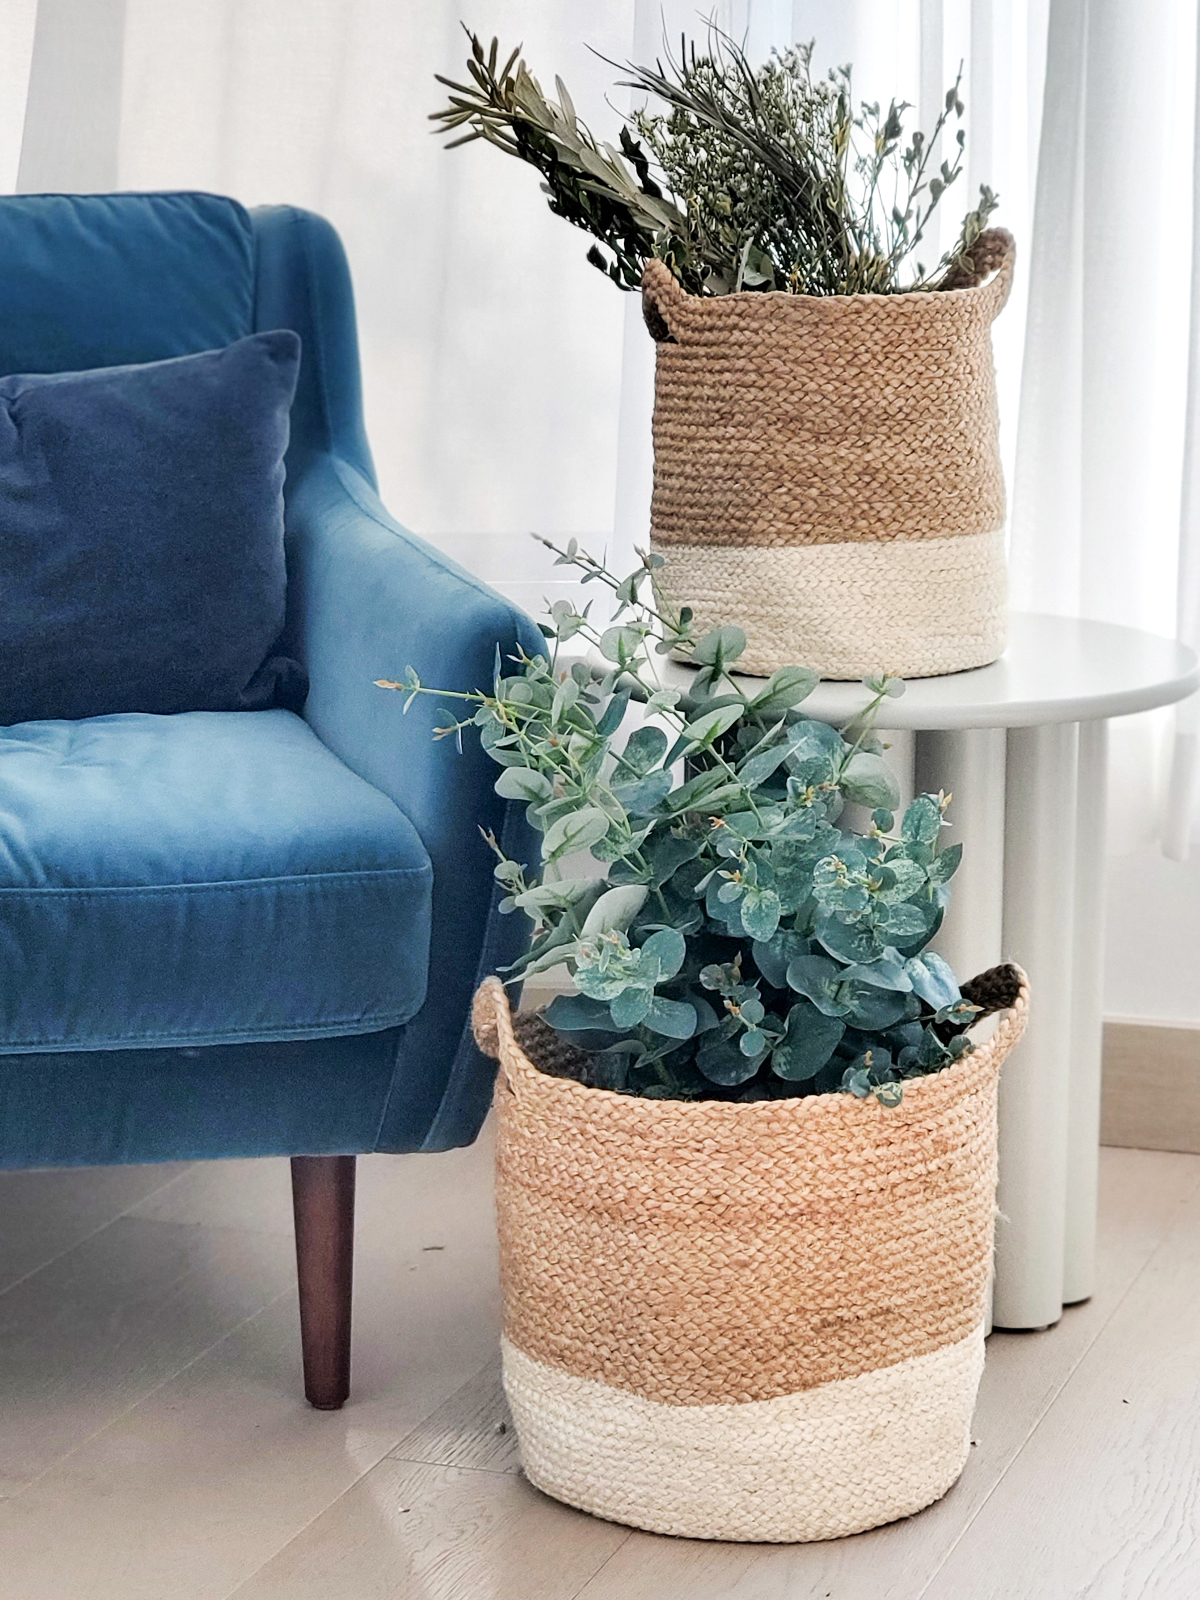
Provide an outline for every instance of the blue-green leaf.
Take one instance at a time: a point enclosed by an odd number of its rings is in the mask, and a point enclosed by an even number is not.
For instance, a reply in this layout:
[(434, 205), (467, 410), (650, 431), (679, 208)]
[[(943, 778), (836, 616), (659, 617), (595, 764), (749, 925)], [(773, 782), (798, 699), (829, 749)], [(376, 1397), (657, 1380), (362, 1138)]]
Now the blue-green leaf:
[(936, 885), (945, 884), (957, 870), (961, 861), (963, 846), (959, 843), (941, 850), (929, 865), (928, 876), (930, 882)]
[(611, 736), (621, 724), (631, 696), (626, 692), (614, 694), (599, 721), (596, 730), (598, 735), (603, 738)]
[(612, 1021), (618, 1029), (625, 1030), (634, 1027), (645, 1019), (651, 1007), (653, 996), (650, 990), (641, 987), (629, 986), (611, 1000)]
[(849, 759), (839, 781), (839, 787), (846, 798), (852, 802), (876, 809), (892, 809), (899, 804), (900, 794), (898, 782), (884, 759), (880, 756), (860, 750)]
[(728, 625), (711, 630), (698, 641), (692, 653), (691, 659), (695, 664), (714, 665), (735, 661), (744, 651), (747, 643), (745, 632), (737, 625)]
[(781, 913), (781, 904), (778, 894), (771, 888), (749, 887), (741, 897), (739, 910), (743, 926), (752, 939), (764, 941), (769, 940), (777, 929)]
[(659, 832), (647, 843), (644, 853), (651, 868), (651, 886), (657, 888), (672, 878), (679, 868), (699, 856), (704, 848), (704, 839), (700, 837), (683, 837), (670, 833)]
[(882, 1031), (892, 1026), (904, 1017), (906, 1009), (906, 997), (903, 993), (862, 985), (855, 985), (853, 1007), (846, 1019), (849, 1025), (864, 1032)]
[(753, 947), (754, 961), (767, 983), (774, 988), (784, 988), (787, 983), (787, 970), (789, 962), (796, 956), (807, 952), (807, 942), (802, 935), (789, 930), (777, 930), (769, 942), (756, 941)]
[(723, 1086), (732, 1087), (747, 1081), (757, 1073), (759, 1063), (743, 1055), (736, 1041), (720, 1039), (702, 1046), (696, 1057), (696, 1064), (701, 1073), (712, 1081)]
[(605, 836), (609, 828), (610, 820), (606, 813), (595, 807), (585, 807), (561, 817), (547, 830), (543, 842), (544, 859), (551, 860), (561, 855), (585, 849)]
[(952, 970), (942, 957), (932, 951), (927, 951), (921, 956), (906, 961), (905, 969), (918, 996), (936, 1010), (944, 1006), (953, 1004), (961, 998), (959, 987)]
[(767, 780), (783, 763), (790, 753), (789, 747), (784, 741), (748, 757), (738, 768), (738, 776), (748, 789), (754, 789)]
[(923, 849), (931, 849), (938, 837), (941, 825), (941, 814), (937, 801), (929, 795), (922, 795), (915, 798), (907, 808), (901, 825), (901, 837), (905, 844)]
[(824, 1015), (805, 998), (795, 1001), (788, 1014), (783, 1040), (775, 1046), (771, 1059), (772, 1072), (788, 1081), (805, 1081), (815, 1076), (831, 1059), (845, 1032), (845, 1025), (841, 1020)]
[(652, 815), (671, 790), (673, 783), (672, 773), (666, 770), (659, 770), (630, 783), (613, 784), (612, 794), (631, 817), (642, 818)]
[(505, 798), (533, 802), (540, 802), (550, 799), (554, 791), (551, 782), (544, 774), (524, 766), (506, 766), (494, 784), (495, 793)]
[(647, 726), (637, 729), (630, 737), (621, 754), (625, 767), (632, 769), (642, 777), (660, 762), (668, 747), (668, 737), (660, 728)]
[(649, 937), (641, 947), (644, 954), (655, 957), (659, 961), (660, 976), (659, 981), (665, 981), (675, 976), (682, 966), (686, 956), (686, 943), (682, 934), (675, 927), (661, 928)]
[(804, 719), (792, 725), (788, 730), (788, 742), (791, 747), (791, 762), (803, 762), (819, 758), (831, 765), (840, 762), (846, 751), (847, 747), (839, 732), (830, 725), (816, 720)]
[(852, 980), (883, 989), (907, 993), (913, 989), (912, 981), (904, 965), (893, 952), (891, 956), (885, 954), (873, 962), (856, 964), (844, 969), (841, 974), (843, 980)]
[(819, 674), (808, 668), (797, 666), (785, 666), (773, 673), (763, 689), (750, 703), (752, 710), (763, 716), (768, 716), (788, 710), (808, 696), (820, 681)]
[(630, 626), (614, 626), (604, 631), (599, 641), (600, 652), (607, 660), (622, 666), (633, 660), (641, 645), (643, 637), (641, 630)]
[(707, 744), (724, 733), (737, 722), (744, 713), (744, 704), (739, 703), (720, 706), (715, 709), (703, 711), (685, 725), (681, 737), (697, 744)]
[(830, 954), (847, 963), (872, 962), (882, 954), (884, 943), (866, 922), (847, 923), (840, 920), (836, 913), (826, 911), (817, 917), (815, 932), (817, 940)]
[(692, 1038), (697, 1032), (697, 1013), (693, 1005), (687, 1002), (676, 1001), (662, 996), (654, 996), (644, 1019), (644, 1025), (654, 1031), (667, 1037), (682, 1041)]
[(797, 993), (806, 997), (824, 1014), (830, 1016), (844, 1016), (850, 1008), (849, 996), (839, 996), (837, 988), (843, 969), (834, 961), (822, 956), (803, 954), (792, 959), (787, 968), (787, 983)]
[(642, 907), (648, 895), (648, 889), (643, 885), (625, 885), (607, 889), (587, 914), (582, 927), (582, 936), (587, 937), (614, 930), (625, 930)]
[(566, 996), (560, 995), (554, 997), (542, 1014), (547, 1022), (558, 1031), (565, 1032), (598, 1030), (608, 1032), (619, 1031), (612, 1020), (609, 1004), (582, 995)]
[(898, 943), (920, 936), (929, 929), (935, 909), (930, 902), (916, 903), (906, 901), (894, 904), (880, 905), (877, 921), (878, 931)]
[(882, 874), (885, 886), (878, 894), (878, 899), (885, 904), (892, 904), (906, 900), (923, 888), (927, 880), (925, 869), (919, 864), (903, 857), (894, 856), (884, 864)]

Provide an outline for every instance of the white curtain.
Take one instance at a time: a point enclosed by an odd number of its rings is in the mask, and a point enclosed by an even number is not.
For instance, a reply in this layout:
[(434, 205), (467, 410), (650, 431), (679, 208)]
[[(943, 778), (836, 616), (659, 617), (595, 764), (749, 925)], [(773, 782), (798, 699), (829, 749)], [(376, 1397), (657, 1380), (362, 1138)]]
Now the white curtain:
[[(426, 117), (447, 98), (434, 72), (462, 80), (468, 47), (459, 4), (406, 0), (125, 0), (124, 61), (117, 170), (122, 188), (201, 187), (233, 195), (250, 205), (287, 200), (332, 219), (349, 251), (358, 305), (368, 427), (386, 501), (397, 516), (536, 612), (555, 576), (547, 555), (528, 536), (531, 530), (608, 544), (613, 529), (625, 298), (583, 260), (588, 241), (548, 213), (535, 173), (481, 144), (447, 153)], [(597, 0), (586, 8), (491, 0), (472, 12), (506, 50), (520, 43), (551, 84), (557, 70), (600, 125), (616, 122), (604, 99), (613, 71), (586, 47), (624, 59), (633, 39), (633, 0)]]
[[(926, 127), (962, 63), (968, 170), (942, 203), (948, 234), (984, 180), (1001, 193), (999, 220), (1018, 236), (1018, 287), (995, 332), (1009, 486), (1013, 604), (1123, 623), (1200, 642), (1200, 313), (1200, 251), (1194, 250), (1196, 0), (592, 0), (493, 0), (465, 12), (457, 0), (10, 0), (0, 0), (0, 182), (21, 187), (206, 187), (255, 203), (288, 200), (328, 214), (346, 241), (357, 289), (369, 428), (387, 501), (397, 515), (533, 610), (563, 581), (527, 533), (576, 535), (625, 559), (648, 526), (652, 352), (635, 297), (621, 294), (583, 261), (587, 239), (548, 214), (533, 172), (479, 144), (447, 154), (425, 118), (443, 100), (433, 72), (460, 75), (467, 45), (458, 18), (516, 45), (548, 88), (559, 72), (594, 131), (613, 138), (628, 97), (605, 58), (647, 58), (710, 15), (760, 59), (773, 46), (814, 37), (820, 66), (851, 61), (864, 98), (906, 98)], [(1200, 990), (1178, 978), (1200, 961), (1199, 866), (1163, 862), (1160, 849), (1185, 857), (1197, 822), (1200, 704), (1184, 707), (1175, 739), (1169, 712), (1117, 724), (1112, 811), (1113, 883), (1138, 909), (1114, 926), (1110, 1010), (1200, 1019)], [(1175, 967), (1156, 956), (1166, 926)], [(23, 108), (25, 140), (17, 179), (16, 137)]]
[(0, 5), (0, 193), (12, 192), (17, 186), (38, 0), (4, 0)]

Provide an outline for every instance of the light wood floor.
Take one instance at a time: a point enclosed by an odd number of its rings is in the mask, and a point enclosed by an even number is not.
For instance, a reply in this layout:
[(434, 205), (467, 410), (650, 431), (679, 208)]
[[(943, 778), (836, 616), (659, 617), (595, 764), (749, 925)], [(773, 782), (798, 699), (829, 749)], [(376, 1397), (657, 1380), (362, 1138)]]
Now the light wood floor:
[(659, 1539), (593, 1520), (542, 1498), (520, 1477), (494, 1368), (497, 1314), (487, 1141), (465, 1153), (361, 1161), (354, 1398), (341, 1414), (314, 1414), (300, 1399), (286, 1162), (0, 1175), (0, 1600), (587, 1600), (1196, 1600), (1200, 1581), (1200, 1156), (1113, 1149), (1103, 1152), (1102, 1288), (1048, 1333), (992, 1337), (967, 1472), (947, 1498), (916, 1519), (852, 1539), (810, 1547), (725, 1546)]

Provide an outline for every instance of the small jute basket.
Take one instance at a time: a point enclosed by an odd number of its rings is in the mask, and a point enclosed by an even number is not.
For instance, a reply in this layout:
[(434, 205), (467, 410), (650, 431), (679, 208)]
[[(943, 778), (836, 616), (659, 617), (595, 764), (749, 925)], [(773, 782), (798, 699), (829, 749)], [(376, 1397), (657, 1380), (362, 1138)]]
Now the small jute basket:
[(643, 271), (643, 310), (657, 344), (651, 546), (667, 560), (657, 579), (661, 594), (675, 606), (690, 605), (702, 630), (737, 621), (751, 638), (738, 670), (761, 675), (798, 660), (835, 679), (882, 672), (921, 677), (985, 665), (1000, 656), (1006, 643), (1005, 505), (990, 330), (1011, 289), (1016, 247), (1007, 231), (982, 234), (954, 288), (888, 295), (808, 296), (775, 292), (703, 297), (687, 294), (664, 264), (651, 259)]
[(499, 1059), (496, 1185), (504, 1308), (503, 1373), (527, 1477), (550, 1496), (607, 1519), (662, 1533), (705, 1539), (793, 1542), (848, 1535), (910, 1514), (942, 1496), (962, 1472), (983, 1356), (996, 1178), (996, 1092), (1000, 1064), (1024, 1028), (1028, 991), (1020, 969), (995, 969), (1008, 1008), (992, 1037), (946, 1071), (907, 1083), (896, 1109), (838, 1094), (748, 1104), (646, 1100), (592, 1088), (554, 1073), (557, 1036), (537, 1017), (512, 1019), (503, 985), (492, 977), (475, 996), (474, 1023), (481, 1048)]

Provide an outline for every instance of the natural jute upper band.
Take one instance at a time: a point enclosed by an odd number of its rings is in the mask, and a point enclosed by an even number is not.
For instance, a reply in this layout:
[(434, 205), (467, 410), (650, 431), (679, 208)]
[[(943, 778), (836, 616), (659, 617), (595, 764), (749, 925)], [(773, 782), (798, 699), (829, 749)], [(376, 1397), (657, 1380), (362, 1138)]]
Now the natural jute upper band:
[(848, 540), (901, 540), (990, 532), (1002, 526), (1005, 514), (990, 330), (1011, 289), (1016, 247), (1007, 231), (984, 233), (972, 251), (973, 283), (942, 291), (819, 297), (772, 292), (703, 297), (686, 294), (666, 266), (653, 259), (644, 267), (642, 304), (657, 345), (652, 538), (668, 555), (671, 544), (798, 546)]
[(651, 1101), (595, 1089), (538, 1071), (520, 1048), (501, 983), (489, 978), (475, 998), (475, 1026), (482, 1048), (499, 1057), (497, 1187), (506, 1339), (535, 1361), (677, 1407), (768, 1400), (901, 1362), (965, 1340), (981, 1323), (991, 1250), (995, 1182), (995, 1097), (999, 1065), (1025, 1024), (1026, 988), (991, 1039), (947, 1071), (907, 1083), (898, 1109), (837, 1094), (749, 1104)]

